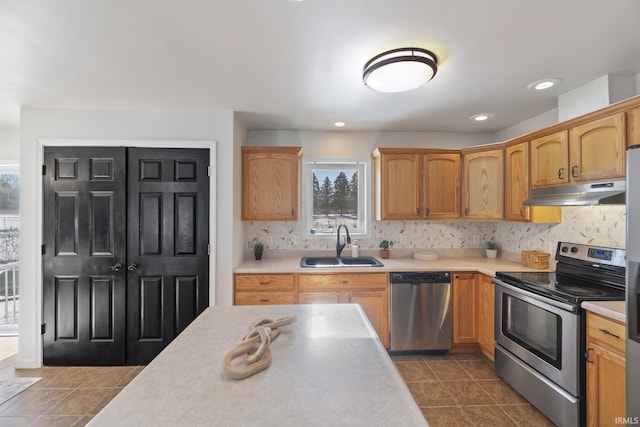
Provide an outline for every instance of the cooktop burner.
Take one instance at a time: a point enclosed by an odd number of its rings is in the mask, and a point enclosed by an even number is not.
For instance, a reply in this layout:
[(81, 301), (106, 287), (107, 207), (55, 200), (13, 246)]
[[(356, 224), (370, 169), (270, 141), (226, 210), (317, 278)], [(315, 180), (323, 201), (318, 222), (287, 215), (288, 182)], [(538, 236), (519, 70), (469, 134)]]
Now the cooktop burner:
[(555, 258), (558, 262), (555, 272), (513, 272), (497, 273), (496, 277), (515, 286), (526, 289), (532, 292), (566, 302), (577, 304), (583, 301), (596, 300), (625, 300), (625, 261), (625, 251), (621, 249), (604, 248), (591, 246), (559, 242)]

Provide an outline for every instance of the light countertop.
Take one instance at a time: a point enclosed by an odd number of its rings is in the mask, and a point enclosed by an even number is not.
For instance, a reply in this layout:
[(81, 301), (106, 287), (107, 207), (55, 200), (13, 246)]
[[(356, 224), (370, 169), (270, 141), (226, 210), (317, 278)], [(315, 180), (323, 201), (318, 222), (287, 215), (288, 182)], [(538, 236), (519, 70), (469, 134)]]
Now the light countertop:
[(622, 323), (626, 323), (626, 301), (592, 301), (590, 302), (583, 302), (581, 306), (586, 310), (590, 311), (620, 322)]
[(432, 271), (479, 272), (493, 277), (499, 271), (519, 271), (530, 272), (550, 271), (528, 268), (520, 263), (502, 258), (490, 259), (476, 255), (476, 257), (440, 258), (434, 261), (424, 261), (411, 258), (394, 258), (386, 259), (376, 258), (383, 263), (384, 267), (358, 267), (336, 268), (306, 268), (300, 267), (300, 257), (291, 258), (265, 259), (259, 261), (249, 260), (244, 262), (234, 269), (234, 273), (260, 273), (264, 274), (275, 273), (315, 273), (338, 272), (350, 273), (359, 272), (419, 271)]
[[(246, 306), (208, 308), (127, 386), (89, 423), (93, 426), (174, 426), (178, 425), (201, 426), (265, 425), (270, 426), (312, 426), (427, 425), (421, 412), (360, 307), (354, 304)], [(263, 318), (275, 319), (292, 315), (297, 316), (297, 322), (281, 328), (281, 335), (270, 345), (273, 360), (267, 369), (243, 380), (234, 380), (227, 377), (223, 370), (224, 357), (248, 331), (249, 324)]]

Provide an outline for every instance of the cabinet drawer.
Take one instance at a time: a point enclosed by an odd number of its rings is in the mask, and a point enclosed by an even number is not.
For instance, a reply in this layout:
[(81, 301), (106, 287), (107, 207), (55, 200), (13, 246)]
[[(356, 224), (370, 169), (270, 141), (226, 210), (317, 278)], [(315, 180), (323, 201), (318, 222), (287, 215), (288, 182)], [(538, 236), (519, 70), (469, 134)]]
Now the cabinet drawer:
[(263, 305), (286, 304), (295, 304), (295, 292), (235, 292), (235, 305)]
[(301, 290), (341, 289), (387, 289), (388, 285), (388, 277), (386, 273), (354, 273), (352, 274), (347, 273), (343, 274), (301, 274), (299, 277), (299, 286)]
[(622, 324), (588, 312), (587, 319), (587, 333), (588, 337), (625, 355), (626, 343), (626, 327)]
[(293, 274), (254, 275), (249, 275), (239, 274), (235, 276), (235, 291), (252, 291), (275, 290), (293, 290), (295, 287), (295, 278)]

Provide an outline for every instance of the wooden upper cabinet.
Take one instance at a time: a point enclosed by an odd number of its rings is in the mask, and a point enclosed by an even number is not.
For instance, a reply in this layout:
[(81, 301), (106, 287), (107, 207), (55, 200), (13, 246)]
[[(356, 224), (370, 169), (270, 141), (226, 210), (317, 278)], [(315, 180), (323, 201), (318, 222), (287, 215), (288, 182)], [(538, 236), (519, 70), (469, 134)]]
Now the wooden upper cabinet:
[(298, 220), (299, 167), (300, 157), (303, 150), (299, 147), (246, 147), (242, 148), (242, 220)]
[(402, 149), (379, 148), (374, 151), (374, 192), (375, 220), (384, 220), (455, 219), (460, 217), (460, 154), (458, 150)]
[(530, 163), (531, 169), (531, 185), (533, 188), (538, 187), (543, 187), (569, 183), (568, 156), (568, 132), (564, 130), (531, 141), (531, 159)]
[(462, 150), (463, 168), (463, 214), (465, 219), (477, 219), (481, 220), (492, 219), (503, 219), (504, 215), (504, 150), (500, 145), (500, 148), (489, 148), (470, 151)]
[(625, 113), (620, 113), (590, 122), (583, 125), (573, 127), (570, 131), (569, 141), (570, 155), (570, 180), (577, 182), (616, 178), (623, 178), (625, 173), (626, 127)]
[(388, 219), (420, 219), (421, 191), (420, 186), (421, 154), (409, 152), (397, 153), (386, 153), (374, 154), (375, 192), (375, 215), (377, 220)]
[(531, 179), (533, 188), (610, 179), (625, 178), (625, 152), (627, 144), (627, 137), (626, 116), (625, 111), (615, 114), (574, 126), (567, 130), (560, 131), (531, 141)]
[(461, 161), (459, 153), (430, 153), (423, 156), (423, 170), (424, 206), (423, 211), (425, 219), (453, 219), (460, 218), (461, 208), (460, 194), (461, 168)]
[(529, 166), (529, 143), (525, 141), (512, 145), (508, 145), (505, 149), (505, 219), (511, 221), (557, 223), (562, 221), (562, 210), (560, 207), (544, 206), (524, 206), (523, 203), (530, 195)]

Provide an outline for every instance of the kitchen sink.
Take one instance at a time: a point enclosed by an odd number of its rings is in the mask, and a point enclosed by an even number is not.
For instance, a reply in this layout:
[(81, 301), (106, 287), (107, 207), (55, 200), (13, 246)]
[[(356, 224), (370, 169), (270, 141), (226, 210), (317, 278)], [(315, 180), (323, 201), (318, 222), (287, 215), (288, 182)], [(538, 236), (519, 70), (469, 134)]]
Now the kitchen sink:
[(302, 257), (300, 264), (301, 267), (310, 268), (330, 268), (353, 267), (381, 267), (384, 265), (374, 257), (348, 257), (344, 258), (330, 257)]

